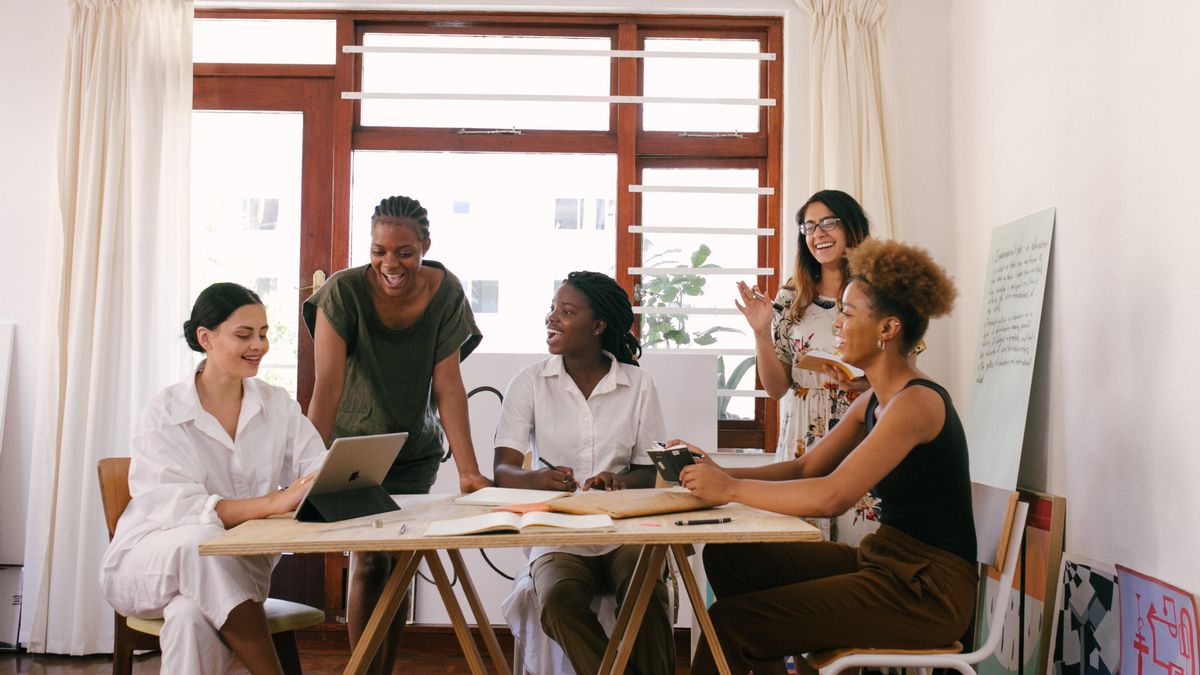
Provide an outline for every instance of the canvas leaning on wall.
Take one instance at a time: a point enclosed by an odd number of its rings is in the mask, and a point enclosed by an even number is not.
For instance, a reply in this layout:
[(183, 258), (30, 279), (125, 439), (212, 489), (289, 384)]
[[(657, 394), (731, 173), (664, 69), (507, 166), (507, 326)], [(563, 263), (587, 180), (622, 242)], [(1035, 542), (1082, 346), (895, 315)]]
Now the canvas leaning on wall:
[[(1063, 552), (1066, 501), (1063, 497), (1027, 490), (1019, 490), (1019, 499), (1030, 506), (1018, 566), (1018, 571), (1013, 580), (1014, 593), (1008, 594), (1010, 604), (1000, 642), (993, 654), (976, 666), (979, 675), (1045, 675), (1048, 659), (1055, 601)], [(988, 578), (982, 586), (983, 596), (977, 604), (977, 640), (981, 641), (986, 638), (991, 610), (1000, 591), (998, 570), (988, 567)]]
[(1197, 606), (1194, 595), (1170, 584), (1128, 568), (1118, 565), (1117, 572), (1120, 585), (1120, 607), (1121, 661), (1124, 675), (1200, 675), (1200, 661), (1198, 657)]
[(1120, 663), (1120, 615), (1117, 573), (1112, 566), (1067, 553), (1063, 557), (1056, 596), (1054, 625), (1048, 675), (1118, 675)]

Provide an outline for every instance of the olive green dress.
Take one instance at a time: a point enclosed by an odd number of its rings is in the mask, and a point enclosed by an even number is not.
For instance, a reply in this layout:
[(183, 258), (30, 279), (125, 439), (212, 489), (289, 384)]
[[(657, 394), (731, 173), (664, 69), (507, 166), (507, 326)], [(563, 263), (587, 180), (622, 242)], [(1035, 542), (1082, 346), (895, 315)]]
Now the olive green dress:
[(432, 378), (435, 365), (457, 350), (464, 360), (483, 339), (459, 280), (440, 263), (424, 259), (423, 265), (444, 271), (444, 277), (424, 313), (411, 327), (394, 331), (383, 324), (374, 307), (366, 275), (369, 265), (339, 271), (303, 304), (302, 313), (310, 334), (314, 333), (318, 307), (347, 345), (345, 380), (331, 438), (400, 432), (409, 432), (408, 439), (389, 472), (384, 487), (392, 494), (426, 494), (434, 483), (443, 450), (442, 431), (432, 396)]

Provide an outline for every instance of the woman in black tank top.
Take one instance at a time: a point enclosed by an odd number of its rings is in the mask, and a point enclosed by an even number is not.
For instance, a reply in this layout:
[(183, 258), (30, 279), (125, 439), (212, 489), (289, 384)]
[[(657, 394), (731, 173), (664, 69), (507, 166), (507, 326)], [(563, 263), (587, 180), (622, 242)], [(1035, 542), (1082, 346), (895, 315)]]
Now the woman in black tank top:
[[(947, 392), (914, 367), (906, 356), (924, 335), (930, 319), (950, 312), (956, 292), (950, 277), (923, 250), (895, 242), (868, 240), (849, 253), (850, 277), (834, 327), (835, 343), (844, 361), (864, 370), (872, 391), (853, 402), (845, 418), (808, 452), (796, 460), (747, 469), (726, 469), (707, 458), (681, 473), (681, 483), (704, 500), (739, 502), (767, 510), (800, 516), (837, 516), (873, 488), (884, 500), (880, 529), (855, 547), (834, 543), (708, 545), (704, 551), (705, 570), (718, 599), (710, 612), (733, 673), (783, 673), (785, 656), (836, 647), (929, 648), (949, 644), (963, 635), (973, 614), (977, 573), (966, 436)], [(691, 672), (705, 674), (718, 672), (703, 639)]]

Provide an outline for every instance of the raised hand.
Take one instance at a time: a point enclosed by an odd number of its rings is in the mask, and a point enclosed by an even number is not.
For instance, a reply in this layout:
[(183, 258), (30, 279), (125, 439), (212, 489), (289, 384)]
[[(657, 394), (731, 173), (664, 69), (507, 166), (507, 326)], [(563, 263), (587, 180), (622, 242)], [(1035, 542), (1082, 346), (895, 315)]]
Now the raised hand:
[(737, 284), (740, 300), (735, 300), (735, 304), (747, 321), (756, 335), (762, 335), (770, 331), (774, 312), (773, 302), (761, 293), (756, 286), (748, 286), (740, 280)]

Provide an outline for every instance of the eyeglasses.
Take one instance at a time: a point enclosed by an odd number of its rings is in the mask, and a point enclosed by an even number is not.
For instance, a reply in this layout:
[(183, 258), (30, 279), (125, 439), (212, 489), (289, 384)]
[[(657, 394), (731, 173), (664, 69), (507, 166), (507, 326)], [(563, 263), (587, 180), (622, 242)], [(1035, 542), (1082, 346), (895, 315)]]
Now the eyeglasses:
[(823, 231), (829, 232), (841, 224), (840, 218), (830, 216), (819, 221), (805, 221), (799, 223), (800, 231), (802, 235), (807, 236), (815, 234), (818, 228)]

